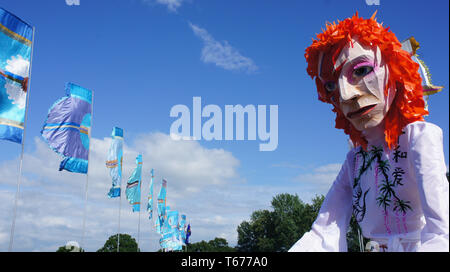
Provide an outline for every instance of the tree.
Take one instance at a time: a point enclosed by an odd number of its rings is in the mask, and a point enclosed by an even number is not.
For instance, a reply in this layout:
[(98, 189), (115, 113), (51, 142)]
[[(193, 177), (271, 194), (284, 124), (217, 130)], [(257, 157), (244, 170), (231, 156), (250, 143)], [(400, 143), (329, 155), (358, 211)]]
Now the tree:
[[(131, 235), (125, 234), (120, 234), (120, 238), (119, 236), (120, 242), (119, 251), (122, 252), (140, 252), (140, 249), (139, 249), (135, 239), (130, 236)], [(118, 235), (116, 234), (111, 236), (110, 236), (108, 240), (105, 243), (103, 247), (96, 251), (99, 252), (117, 252), (118, 244)]]
[[(285, 252), (306, 232), (310, 230), (313, 223), (317, 216), (325, 196), (317, 196), (312, 200), (312, 204), (308, 204), (301, 201), (297, 195), (285, 194), (279, 194), (273, 198), (271, 204), (273, 211), (264, 210), (260, 210), (253, 212), (249, 222), (244, 221), (237, 227), (238, 237), (237, 250), (243, 252)], [(359, 244), (357, 224), (353, 217), (347, 237), (349, 246), (349, 251), (359, 251)]]
[[(348, 251), (351, 252), (360, 252), (360, 246), (359, 237), (362, 232), (354, 216), (352, 216), (350, 222), (349, 229), (347, 233), (347, 243)], [(363, 241), (363, 247), (370, 240), (362, 236), (361, 237)], [(363, 250), (365, 250), (364, 247)]]
[(56, 252), (84, 252), (86, 251), (82, 248), (77, 248), (73, 246), (69, 246), (65, 245), (66, 246), (62, 246), (58, 248)]
[(223, 238), (217, 238), (216, 236), (216, 238), (207, 242), (203, 240), (201, 242), (193, 243), (188, 245), (187, 250), (189, 252), (233, 252), (237, 250), (233, 249), (235, 248), (229, 247), (227, 240)]

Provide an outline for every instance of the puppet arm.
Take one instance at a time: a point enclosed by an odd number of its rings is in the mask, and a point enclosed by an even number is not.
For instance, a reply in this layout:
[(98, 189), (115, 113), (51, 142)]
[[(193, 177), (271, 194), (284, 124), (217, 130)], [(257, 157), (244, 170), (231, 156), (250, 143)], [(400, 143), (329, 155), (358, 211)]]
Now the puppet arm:
[(446, 175), (446, 169), (444, 157), (442, 130), (437, 126), (433, 124), (424, 122), (416, 122), (407, 126), (407, 133), (410, 138), (410, 162), (413, 167), (425, 220), (425, 225), (421, 232), (421, 245), (418, 250), (421, 251), (449, 251), (449, 184)]
[(290, 248), (289, 252), (298, 252), (337, 251), (347, 251), (346, 235), (350, 220), (352, 211), (352, 191), (350, 185), (350, 169), (354, 169), (350, 166), (352, 150), (347, 156), (347, 158), (331, 188), (327, 194), (321, 207), (318, 216), (312, 226), (310, 231), (305, 233), (300, 240), (299, 240)]

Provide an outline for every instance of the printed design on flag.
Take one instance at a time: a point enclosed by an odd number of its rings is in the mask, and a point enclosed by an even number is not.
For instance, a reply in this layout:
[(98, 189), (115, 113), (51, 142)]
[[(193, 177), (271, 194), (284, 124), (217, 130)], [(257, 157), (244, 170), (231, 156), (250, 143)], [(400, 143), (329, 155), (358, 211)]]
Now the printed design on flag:
[(21, 19), (1, 8), (0, 9), (0, 104), (0, 139), (3, 139), (18, 143), (22, 143), (27, 96), (31, 57), (33, 30), (31, 26), (25, 23)]
[(136, 165), (137, 165), (132, 174), (128, 180), (126, 190), (126, 196), (129, 203), (133, 206), (132, 208), (133, 212), (140, 211), (141, 189), (141, 183), (142, 161), (142, 155), (138, 155), (136, 158)]
[(106, 167), (109, 168), (114, 168), (118, 166), (118, 160), (116, 159), (117, 160), (110, 161), (106, 161)]
[[(10, 29), (4, 25), (0, 23), (0, 32), (5, 35), (12, 39), (13, 39), (27, 46), (31, 46), (32, 42), (28, 39), (22, 36)], [(2, 10), (2, 11), (6, 13), (6, 11)], [(13, 15), (11, 14), (10, 14), (8, 15)]]
[(17, 105), (18, 109), (24, 109), (26, 104), (26, 86), (28, 79), (29, 65), (30, 65), (29, 61), (25, 59), (22, 56), (18, 55), (14, 56), (7, 60), (7, 64), (4, 71), (0, 68), (0, 75), (4, 76), (7, 79), (4, 86), (9, 99), (13, 105)]
[(138, 180), (127, 184), (127, 188), (129, 188), (130, 189), (135, 187), (139, 185), (139, 181)]
[(179, 229), (179, 225), (178, 221), (179, 215), (178, 211), (169, 211), (167, 206), (166, 212), (167, 218), (164, 223), (162, 230), (162, 236), (160, 239), (160, 243), (161, 247), (170, 250), (182, 250), (182, 243), (181, 234)]

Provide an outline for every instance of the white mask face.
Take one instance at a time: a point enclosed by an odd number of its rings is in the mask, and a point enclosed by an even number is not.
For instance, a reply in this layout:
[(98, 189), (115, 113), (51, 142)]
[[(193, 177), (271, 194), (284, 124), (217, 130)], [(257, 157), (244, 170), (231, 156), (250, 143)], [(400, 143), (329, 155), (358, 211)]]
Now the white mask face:
[(380, 49), (376, 48), (365, 47), (359, 44), (357, 40), (343, 48), (334, 66), (334, 70), (342, 66), (337, 85), (339, 92), (339, 101), (341, 111), (357, 130), (361, 131), (378, 126), (383, 120), (387, 113), (394, 96), (394, 91), (388, 89), (388, 97), (385, 96), (384, 91), (386, 89), (388, 78), (388, 72), (387, 65), (382, 61)]

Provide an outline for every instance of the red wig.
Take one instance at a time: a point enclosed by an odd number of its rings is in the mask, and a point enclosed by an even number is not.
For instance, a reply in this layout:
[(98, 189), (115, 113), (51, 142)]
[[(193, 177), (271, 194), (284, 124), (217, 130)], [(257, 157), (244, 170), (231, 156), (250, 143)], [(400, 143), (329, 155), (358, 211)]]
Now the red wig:
[(335, 105), (333, 110), (336, 114), (336, 128), (343, 129), (356, 146), (361, 145), (365, 150), (367, 146), (367, 141), (362, 135), (345, 117), (339, 108), (339, 101), (337, 92), (331, 93), (327, 92), (322, 81), (318, 77), (319, 56), (321, 52), (332, 58), (334, 64), (341, 50), (355, 38), (360, 44), (374, 48), (379, 47), (383, 60), (387, 64), (389, 73), (388, 83), (384, 92), (387, 97), (389, 88), (396, 91), (395, 97), (385, 118), (385, 141), (390, 149), (396, 147), (403, 128), (410, 123), (424, 120), (423, 116), (428, 114), (423, 97), (422, 80), (418, 71), (419, 65), (411, 59), (410, 54), (401, 48), (401, 44), (393, 33), (389, 31), (389, 28), (385, 28), (375, 20), (375, 14), (369, 19), (363, 19), (356, 13), (352, 18), (348, 18), (336, 24), (327, 23), (326, 28), (323, 32), (317, 35), (317, 39), (306, 49), (305, 57), (308, 64), (307, 71), (311, 78), (315, 78), (319, 100)]

